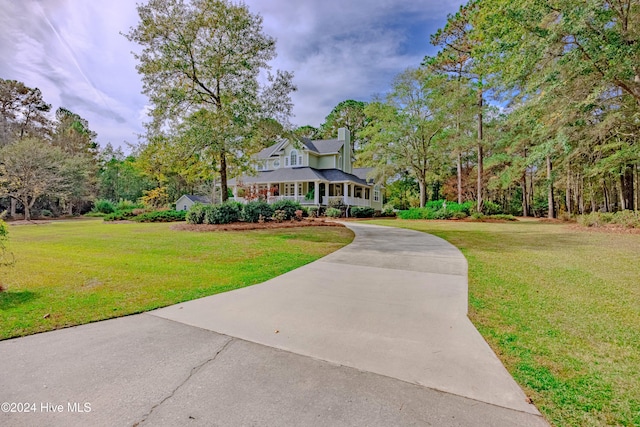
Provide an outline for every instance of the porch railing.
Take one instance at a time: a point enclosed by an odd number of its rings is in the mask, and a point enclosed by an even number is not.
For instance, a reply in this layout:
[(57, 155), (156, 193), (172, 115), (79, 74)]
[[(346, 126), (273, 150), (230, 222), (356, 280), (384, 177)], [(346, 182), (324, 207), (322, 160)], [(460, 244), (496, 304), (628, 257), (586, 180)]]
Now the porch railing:
[(346, 205), (351, 206), (366, 207), (370, 207), (371, 203), (369, 199), (360, 198), (345, 196), (322, 196), (322, 205), (328, 205), (331, 200), (340, 200)]

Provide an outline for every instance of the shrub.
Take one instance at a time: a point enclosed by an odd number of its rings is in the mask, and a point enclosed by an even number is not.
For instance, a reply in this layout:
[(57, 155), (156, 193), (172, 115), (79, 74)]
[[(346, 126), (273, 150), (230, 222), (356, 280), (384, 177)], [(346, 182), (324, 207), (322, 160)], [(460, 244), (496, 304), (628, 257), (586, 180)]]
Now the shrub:
[(242, 214), (242, 219), (247, 222), (256, 223), (258, 222), (261, 216), (265, 219), (272, 217), (274, 210), (270, 205), (263, 201), (253, 201), (246, 204), (243, 209)]
[(302, 209), (300, 210), (296, 210), (295, 212), (295, 216), (292, 218), (295, 219), (296, 221), (300, 221), (302, 220), (304, 215), (304, 211)]
[(467, 213), (460, 211), (458, 212), (453, 212), (451, 218), (452, 219), (461, 220), (459, 219), (464, 219), (468, 217)]
[(319, 216), (319, 208), (315, 206), (312, 206), (307, 208), (308, 216), (311, 218), (315, 218)]
[(503, 210), (501, 206), (488, 200), (483, 202), (483, 213), (486, 215), (491, 215), (504, 214)]
[(326, 211), (326, 216), (334, 218), (338, 218), (341, 217), (342, 213), (343, 212), (339, 209), (333, 207), (329, 207)]
[(393, 204), (388, 203), (384, 205), (382, 210), (381, 212), (381, 216), (390, 217), (395, 217), (396, 215)]
[(428, 211), (424, 208), (411, 208), (408, 210), (404, 210), (397, 212), (397, 216), (402, 219), (411, 219), (415, 220), (422, 219), (427, 219), (426, 215)]
[(578, 217), (578, 223), (587, 227), (600, 227), (609, 224), (619, 225), (626, 228), (640, 228), (640, 216), (635, 212), (627, 210), (614, 213), (605, 213), (593, 212), (589, 214)]
[(50, 210), (46, 209), (42, 209), (40, 212), (40, 215), (44, 217), (52, 217), (53, 215), (53, 214)]
[(132, 211), (117, 211), (110, 214), (104, 216), (104, 221), (109, 221), (128, 220), (136, 216)]
[(301, 206), (299, 202), (294, 201), (290, 200), (279, 200), (271, 205), (274, 211), (280, 211), (278, 210), (284, 211), (285, 216), (284, 220), (288, 220), (294, 218), (296, 210), (301, 210)]
[(164, 210), (160, 211), (156, 211), (143, 213), (139, 215), (130, 218), (134, 221), (141, 222), (165, 222), (184, 221), (186, 216), (186, 211)]
[(204, 215), (204, 222), (208, 224), (228, 224), (239, 220), (241, 212), (239, 203), (231, 201), (219, 205), (207, 206)]
[(287, 214), (285, 210), (284, 210), (279, 209), (274, 211), (272, 218), (275, 222), (280, 223), (286, 220), (287, 218)]
[(94, 206), (93, 211), (105, 214), (110, 214), (116, 211), (114, 204), (110, 201), (105, 199), (100, 199), (95, 202)]
[(369, 207), (351, 207), (350, 210), (350, 215), (351, 217), (360, 218), (368, 218), (373, 217), (375, 211), (373, 208)]
[(115, 206), (115, 210), (120, 211), (139, 209), (144, 208), (144, 205), (136, 203), (132, 201), (124, 199), (120, 199), (120, 200)]
[(204, 209), (206, 205), (199, 203), (194, 203), (189, 210), (186, 215), (186, 219), (188, 223), (193, 224), (202, 224), (204, 221), (204, 213), (205, 213)]
[(347, 207), (344, 203), (343, 198), (338, 196), (334, 197), (330, 197), (328, 203), (328, 208), (332, 208), (337, 209), (341, 211), (341, 215), (343, 215), (346, 213)]

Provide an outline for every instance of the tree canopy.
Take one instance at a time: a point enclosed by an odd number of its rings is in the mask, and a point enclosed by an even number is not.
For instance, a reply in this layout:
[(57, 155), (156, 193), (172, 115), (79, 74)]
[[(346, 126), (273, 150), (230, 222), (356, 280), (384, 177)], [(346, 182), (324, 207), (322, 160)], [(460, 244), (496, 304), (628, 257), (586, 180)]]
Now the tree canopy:
[[(255, 140), (249, 137), (255, 123), (263, 119), (287, 120), (292, 107), (289, 96), (294, 87), (291, 73), (279, 71), (274, 75), (268, 74), (270, 61), (275, 57), (275, 40), (263, 32), (261, 16), (250, 12), (247, 6), (223, 0), (152, 0), (138, 7), (140, 22), (125, 36), (142, 47), (141, 53), (135, 55), (139, 63), (137, 68), (143, 79), (143, 92), (150, 98), (152, 122), (148, 123), (147, 141), (154, 146), (159, 137), (164, 143), (183, 145), (187, 148), (179, 151), (188, 156), (196, 156), (215, 165), (212, 169), (219, 173), (223, 200), (227, 198), (227, 180), (229, 161), (238, 165), (245, 163), (249, 155), (260, 148), (252, 144)], [(261, 72), (267, 73), (267, 82), (263, 83), (259, 78)], [(195, 129), (206, 132), (206, 136)]]

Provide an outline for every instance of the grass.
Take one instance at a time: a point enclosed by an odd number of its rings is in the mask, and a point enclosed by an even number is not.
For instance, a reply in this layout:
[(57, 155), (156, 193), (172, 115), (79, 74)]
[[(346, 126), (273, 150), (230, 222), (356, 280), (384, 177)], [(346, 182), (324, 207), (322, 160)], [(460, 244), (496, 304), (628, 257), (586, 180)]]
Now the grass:
[(640, 426), (640, 234), (614, 234), (575, 230), (561, 224), (527, 221), (512, 223), (488, 223), (391, 220), (377, 220), (376, 224), (408, 228), (430, 233), (444, 238), (462, 250), (469, 263), (470, 318), (501, 359), (509, 371), (548, 420), (555, 426), (598, 426), (605, 425)]
[(0, 339), (4, 339), (146, 311), (180, 302), (259, 283), (313, 261), (349, 243), (353, 237), (352, 231), (341, 227), (315, 227), (237, 232), (200, 233), (170, 230), (170, 224), (106, 223), (100, 220), (60, 221), (47, 224), (10, 227), (10, 249), (16, 257), (15, 266), (0, 268), (0, 281), (8, 290), (0, 293)]

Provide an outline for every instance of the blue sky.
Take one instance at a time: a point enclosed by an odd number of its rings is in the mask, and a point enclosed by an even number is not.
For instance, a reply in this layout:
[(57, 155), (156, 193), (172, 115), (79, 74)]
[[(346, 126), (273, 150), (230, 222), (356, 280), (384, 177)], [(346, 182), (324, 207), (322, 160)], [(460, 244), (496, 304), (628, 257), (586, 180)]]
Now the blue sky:
[[(294, 111), (293, 124), (318, 126), (335, 105), (346, 99), (369, 100), (373, 94), (385, 93), (394, 76), (408, 67), (417, 66), (426, 54), (434, 54), (436, 50), (429, 42), (429, 35), (445, 24), (447, 14), (455, 12), (464, 1), (318, 0), (244, 0), (250, 10), (263, 16), (265, 32), (276, 38), (278, 56), (272, 63), (273, 68), (293, 71), (298, 91), (293, 95)], [(130, 52), (136, 48), (120, 35), (136, 24), (138, 19), (134, 0), (89, 1), (85, 0), (0, 0), (0, 78), (22, 80), (27, 86), (40, 88), (46, 101), (52, 104), (54, 110), (62, 105), (86, 118), (102, 146), (108, 142), (126, 148), (124, 142), (136, 143), (146, 121), (147, 99), (141, 92), (140, 79), (135, 69), (136, 63)]]

